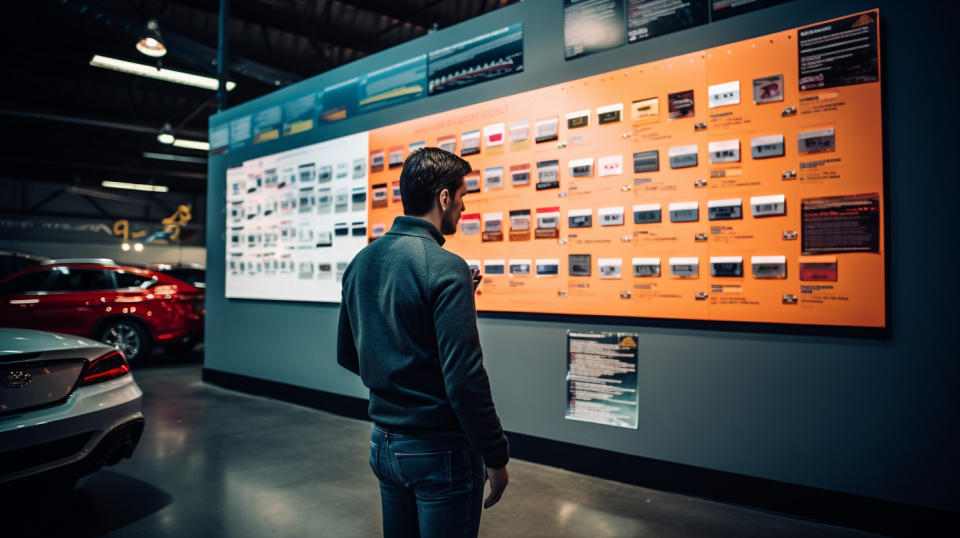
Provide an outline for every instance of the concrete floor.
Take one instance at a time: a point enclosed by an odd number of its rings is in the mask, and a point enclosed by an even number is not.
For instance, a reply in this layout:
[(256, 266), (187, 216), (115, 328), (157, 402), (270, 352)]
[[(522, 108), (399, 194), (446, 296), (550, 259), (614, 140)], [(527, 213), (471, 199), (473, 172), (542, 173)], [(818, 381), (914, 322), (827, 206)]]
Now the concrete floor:
[[(364, 537), (380, 535), (379, 492), (366, 460), (370, 423), (206, 385), (201, 380), (200, 350), (185, 358), (157, 357), (153, 364), (138, 368), (134, 374), (144, 393), (145, 433), (133, 458), (84, 479), (73, 492), (61, 497), (0, 503), (17, 512), (3, 515), (1, 536), (229, 537)], [(511, 482), (501, 502), (483, 513), (480, 537), (687, 537), (863, 537), (871, 534), (609, 481), (513, 459), (509, 466)]]

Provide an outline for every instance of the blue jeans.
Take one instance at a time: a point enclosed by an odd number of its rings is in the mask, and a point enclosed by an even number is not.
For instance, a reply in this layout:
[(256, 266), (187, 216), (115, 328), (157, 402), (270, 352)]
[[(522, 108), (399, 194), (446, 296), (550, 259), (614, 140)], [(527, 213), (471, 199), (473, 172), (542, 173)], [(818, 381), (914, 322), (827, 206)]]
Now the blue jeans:
[(485, 474), (485, 469), (481, 455), (471, 448), (463, 433), (455, 432), (416, 434), (400, 434), (375, 424), (371, 433), (369, 463), (380, 483), (383, 523), (383, 533), (386, 538), (401, 537), (443, 538), (450, 537), (476, 537), (479, 530)]

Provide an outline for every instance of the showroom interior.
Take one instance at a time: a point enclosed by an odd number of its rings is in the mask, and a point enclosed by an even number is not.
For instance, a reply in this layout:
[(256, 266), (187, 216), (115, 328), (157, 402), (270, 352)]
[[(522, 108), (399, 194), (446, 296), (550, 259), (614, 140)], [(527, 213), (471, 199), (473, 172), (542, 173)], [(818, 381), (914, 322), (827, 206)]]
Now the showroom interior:
[(464, 213), (444, 246), (484, 276), (475, 294), (477, 326), (493, 399), (510, 446), (510, 484), (499, 504), (483, 511), (479, 536), (954, 536), (960, 529), (960, 365), (953, 341), (960, 323), (958, 280), (927, 280), (958, 266), (953, 155), (956, 131), (955, 5), (851, 0), (35, 0), (4, 5), (0, 227), (0, 511), (14, 536), (381, 536), (380, 492), (367, 458), (369, 388), (336, 360), (343, 278), (354, 255), (386, 234), (402, 211), (399, 180), (404, 160), (425, 145), (450, 150), (470, 163)]

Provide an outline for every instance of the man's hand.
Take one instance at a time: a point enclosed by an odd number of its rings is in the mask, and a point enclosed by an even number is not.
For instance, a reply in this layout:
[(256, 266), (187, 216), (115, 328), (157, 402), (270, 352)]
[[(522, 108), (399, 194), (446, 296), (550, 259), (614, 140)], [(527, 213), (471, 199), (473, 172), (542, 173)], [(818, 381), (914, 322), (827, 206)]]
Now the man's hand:
[(476, 292), (481, 281), (483, 277), (479, 270), (474, 268), (475, 269), (471, 269), (472, 278), (474, 291)]
[(496, 469), (487, 467), (486, 473), (490, 483), (490, 493), (484, 501), (484, 508), (490, 508), (499, 501), (509, 481), (508, 473), (506, 467)]

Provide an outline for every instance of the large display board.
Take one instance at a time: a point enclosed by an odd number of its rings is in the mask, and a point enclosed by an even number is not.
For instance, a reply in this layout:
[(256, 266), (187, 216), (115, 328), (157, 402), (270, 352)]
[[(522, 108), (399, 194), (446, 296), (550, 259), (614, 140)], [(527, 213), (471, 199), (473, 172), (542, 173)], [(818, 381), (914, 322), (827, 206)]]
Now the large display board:
[(486, 275), (477, 302), (480, 310), (877, 327), (885, 326), (883, 173), (877, 11), (870, 12), (610, 72), (376, 129), (370, 132), (369, 217), (371, 240), (384, 233), (401, 210), (397, 180), (404, 157), (422, 145), (440, 146), (463, 155), (473, 166), (460, 230), (446, 245)]
[(367, 242), (367, 133), (364, 132), (248, 161), (227, 171), (226, 297), (232, 298), (270, 299), (338, 302), (340, 298), (340, 278), (350, 260)]

